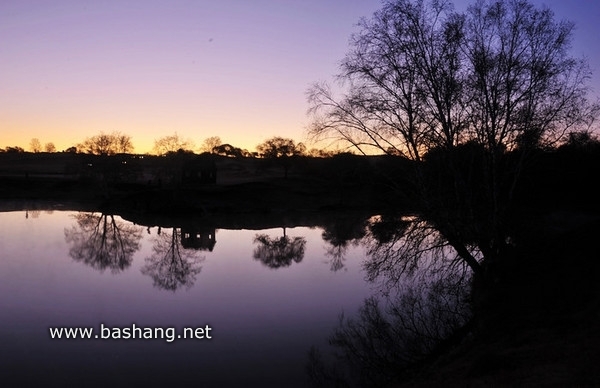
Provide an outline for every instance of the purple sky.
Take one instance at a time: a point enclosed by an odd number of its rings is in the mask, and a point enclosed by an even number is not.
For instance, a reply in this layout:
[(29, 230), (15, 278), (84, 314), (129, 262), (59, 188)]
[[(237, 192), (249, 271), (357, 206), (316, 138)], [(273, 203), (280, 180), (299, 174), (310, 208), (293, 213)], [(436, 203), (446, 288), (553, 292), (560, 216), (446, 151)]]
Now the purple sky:
[[(225, 142), (251, 150), (266, 138), (277, 135), (305, 141), (307, 124), (305, 92), (312, 82), (332, 79), (337, 72), (337, 65), (348, 49), (347, 42), (360, 16), (369, 16), (381, 6), (380, 0), (295, 0), (145, 1), (105, 0), (101, 1), (59, 0), (55, 1), (3, 0), (0, 5), (0, 147), (17, 145), (28, 149), (31, 138), (38, 138), (43, 144), (52, 140), (60, 151), (100, 132), (120, 131), (132, 137), (136, 152), (143, 153), (151, 150), (155, 139), (177, 132), (182, 137), (192, 139), (198, 147), (206, 137), (218, 136)], [(573, 20), (576, 26), (573, 55), (587, 57), (595, 75), (590, 85), (600, 94), (600, 59), (597, 22), (600, 18), (600, 6), (594, 1), (567, 2), (556, 0), (532, 0), (536, 4), (546, 4), (554, 10), (558, 19)], [(465, 2), (456, 1), (457, 8), (463, 9)]]

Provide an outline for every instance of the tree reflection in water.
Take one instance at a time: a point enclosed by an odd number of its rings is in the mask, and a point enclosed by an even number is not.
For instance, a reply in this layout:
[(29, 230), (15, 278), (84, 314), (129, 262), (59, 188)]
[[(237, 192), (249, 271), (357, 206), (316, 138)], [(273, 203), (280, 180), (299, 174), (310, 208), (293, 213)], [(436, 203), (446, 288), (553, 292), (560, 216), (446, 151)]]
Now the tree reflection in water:
[(192, 249), (185, 249), (181, 243), (181, 231), (174, 227), (172, 233), (161, 233), (154, 237), (153, 246), (153, 254), (145, 259), (145, 264), (141, 271), (144, 275), (150, 276), (153, 280), (154, 286), (160, 289), (169, 290), (174, 292), (178, 289), (184, 287), (188, 289), (195, 283), (196, 275), (201, 272), (202, 268), (200, 264), (206, 258), (201, 256), (199, 251)]
[(353, 219), (341, 218), (336, 220), (325, 226), (322, 236), (323, 241), (329, 243), (325, 250), (325, 255), (330, 258), (330, 270), (336, 272), (344, 268), (344, 264), (345, 256), (349, 246), (359, 246), (361, 239), (365, 236), (366, 230), (366, 220), (362, 217), (358, 219)]
[[(469, 273), (466, 263), (441, 233), (429, 222), (414, 216), (388, 217), (383, 216), (372, 218), (364, 243), (367, 248), (368, 259), (364, 264), (368, 280), (372, 282), (379, 282), (384, 293), (415, 281), (424, 282), (434, 276), (447, 275), (451, 277), (457, 271), (465, 274)], [(470, 255), (479, 260), (482, 255), (474, 245), (465, 245)]]
[[(379, 283), (381, 296), (368, 298), (360, 309), (356, 317), (347, 317), (341, 314), (339, 324), (329, 339), (337, 361), (330, 365), (324, 362), (318, 349), (311, 349), (307, 371), (314, 386), (384, 386), (401, 379), (409, 367), (436, 353), (467, 329), (471, 318), (469, 295), (470, 270), (445, 240), (430, 224), (416, 217), (376, 217), (371, 220), (363, 240), (368, 252), (368, 258), (364, 264), (368, 280)], [(470, 250), (476, 258), (479, 254), (475, 249)]]
[(254, 239), (254, 243), (260, 244), (255, 248), (253, 256), (256, 259), (261, 261), (267, 267), (275, 269), (290, 266), (292, 262), (300, 263), (304, 256), (306, 243), (306, 239), (302, 237), (291, 237), (287, 236), (285, 226), (284, 229), (283, 237), (273, 238), (265, 234), (257, 234)]
[(140, 240), (142, 236), (142, 229), (132, 224), (119, 221), (112, 215), (92, 213), (79, 213), (74, 216), (77, 223), (69, 229), (65, 229), (65, 239), (67, 243), (72, 245), (68, 253), (74, 260), (83, 262), (95, 269), (102, 271), (109, 269), (114, 273), (122, 271), (131, 265), (134, 253), (140, 248)]

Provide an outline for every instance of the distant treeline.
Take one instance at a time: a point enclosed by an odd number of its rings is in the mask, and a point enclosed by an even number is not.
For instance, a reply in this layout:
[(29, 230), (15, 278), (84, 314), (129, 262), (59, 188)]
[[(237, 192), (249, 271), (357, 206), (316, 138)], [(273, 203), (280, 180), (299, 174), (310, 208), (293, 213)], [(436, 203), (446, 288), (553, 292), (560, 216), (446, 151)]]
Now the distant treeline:
[[(336, 151), (314, 148), (308, 149), (303, 143), (294, 141), (293, 139), (276, 136), (267, 139), (256, 146), (256, 151), (250, 151), (224, 142), (217, 136), (207, 137), (200, 146), (196, 147), (195, 142), (188, 138), (184, 138), (175, 133), (154, 140), (154, 148), (143, 155), (154, 155), (163, 156), (175, 153), (206, 153), (234, 157), (285, 157), (301, 155), (321, 157), (328, 157), (344, 151)], [(131, 136), (116, 131), (111, 133), (102, 133), (86, 138), (82, 142), (72, 146), (60, 152), (65, 153), (80, 153), (98, 155), (134, 154), (134, 146)], [(0, 153), (23, 153), (27, 152), (38, 153), (54, 153), (58, 151), (54, 143), (48, 142), (43, 146), (38, 138), (31, 138), (28, 150), (18, 146), (8, 146), (0, 149)]]
[[(228, 184), (235, 184), (238, 177), (244, 182), (282, 180), (300, 187), (313, 188), (313, 194), (320, 190), (339, 196), (339, 202), (363, 196), (366, 202), (373, 202), (390, 208), (397, 207), (405, 208), (418, 201), (414, 197), (421, 192), (416, 186), (426, 182), (430, 190), (451, 192), (456, 185), (455, 180), (465, 176), (469, 176), (471, 192), (464, 195), (477, 195), (477, 178), (484, 184), (486, 172), (482, 168), (483, 149), (475, 145), (465, 145), (452, 151), (453, 166), (463, 171), (448, 171), (448, 152), (432, 152), (420, 162), (393, 155), (362, 156), (345, 153), (325, 158), (301, 155), (279, 158), (230, 157), (211, 154), (198, 155), (190, 152), (175, 152), (163, 156), (120, 154), (105, 156), (74, 153), (48, 153), (6, 152), (0, 153), (0, 177), (59, 179), (85, 183), (96, 182), (106, 185), (132, 183), (165, 187), (175, 187), (185, 181), (185, 173), (191, 171), (200, 175), (203, 169), (214, 169), (218, 178), (213, 183), (221, 184), (223, 175), (229, 177)], [(528, 209), (568, 206), (586, 208), (598, 206), (600, 191), (594, 183), (600, 176), (600, 142), (592, 138), (576, 138), (555, 149), (539, 150), (528, 154), (526, 166), (514, 173), (520, 174), (517, 185), (509, 190), (515, 195), (514, 211), (524, 207)], [(520, 157), (519, 151), (505, 152), (504, 158), (509, 161)], [(453, 198), (452, 194), (435, 197)], [(455, 207), (460, 204), (448, 203)]]

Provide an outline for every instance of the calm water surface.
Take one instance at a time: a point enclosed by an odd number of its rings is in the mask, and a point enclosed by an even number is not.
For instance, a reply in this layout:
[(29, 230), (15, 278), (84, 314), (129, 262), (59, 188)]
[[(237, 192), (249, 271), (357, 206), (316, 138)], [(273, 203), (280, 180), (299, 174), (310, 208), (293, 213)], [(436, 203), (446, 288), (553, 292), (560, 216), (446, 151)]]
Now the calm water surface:
[[(334, 260), (332, 247), (322, 237), (323, 229), (302, 227), (261, 230), (203, 230), (135, 225), (118, 217), (102, 216), (98, 213), (17, 211), (0, 213), (0, 332), (1, 339), (0, 366), (6, 381), (49, 386), (127, 386), (192, 384), (196, 386), (306, 386), (305, 366), (310, 345), (323, 347), (338, 322), (340, 312), (353, 313), (373, 291), (364, 280), (361, 264), (365, 256), (362, 246), (351, 244), (339, 260)], [(175, 328), (178, 335), (184, 327), (212, 327), (211, 339), (140, 340), (124, 339), (101, 340), (50, 339), (49, 329), (56, 327), (92, 327), (98, 335), (101, 324), (109, 328), (142, 327)]]

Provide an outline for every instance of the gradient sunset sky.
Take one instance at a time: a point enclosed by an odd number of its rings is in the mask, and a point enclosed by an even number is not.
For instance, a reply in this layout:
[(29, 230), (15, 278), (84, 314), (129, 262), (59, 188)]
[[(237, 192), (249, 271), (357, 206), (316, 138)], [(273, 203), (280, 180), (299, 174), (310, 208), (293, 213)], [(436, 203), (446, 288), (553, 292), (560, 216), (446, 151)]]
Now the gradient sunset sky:
[[(348, 39), (360, 17), (368, 17), (381, 7), (381, 0), (189, 0), (159, 1), (95, 0), (1, 0), (0, 5), (0, 147), (19, 146), (28, 149), (31, 138), (38, 138), (43, 144), (52, 141), (60, 151), (98, 133), (118, 131), (131, 136), (137, 153), (150, 152), (155, 139), (175, 133), (200, 145), (205, 138), (218, 135), (224, 142), (253, 151), (258, 143), (275, 135), (305, 141), (308, 122), (305, 91), (315, 81), (331, 81), (338, 70), (338, 64), (348, 49)], [(594, 74), (590, 83), (595, 97), (600, 95), (600, 46), (599, 37), (600, 4), (596, 1), (532, 0), (535, 5), (545, 4), (554, 10), (557, 19), (567, 19), (576, 23), (572, 55), (587, 57)], [(464, 9), (468, 1), (455, 1), (457, 9)]]

